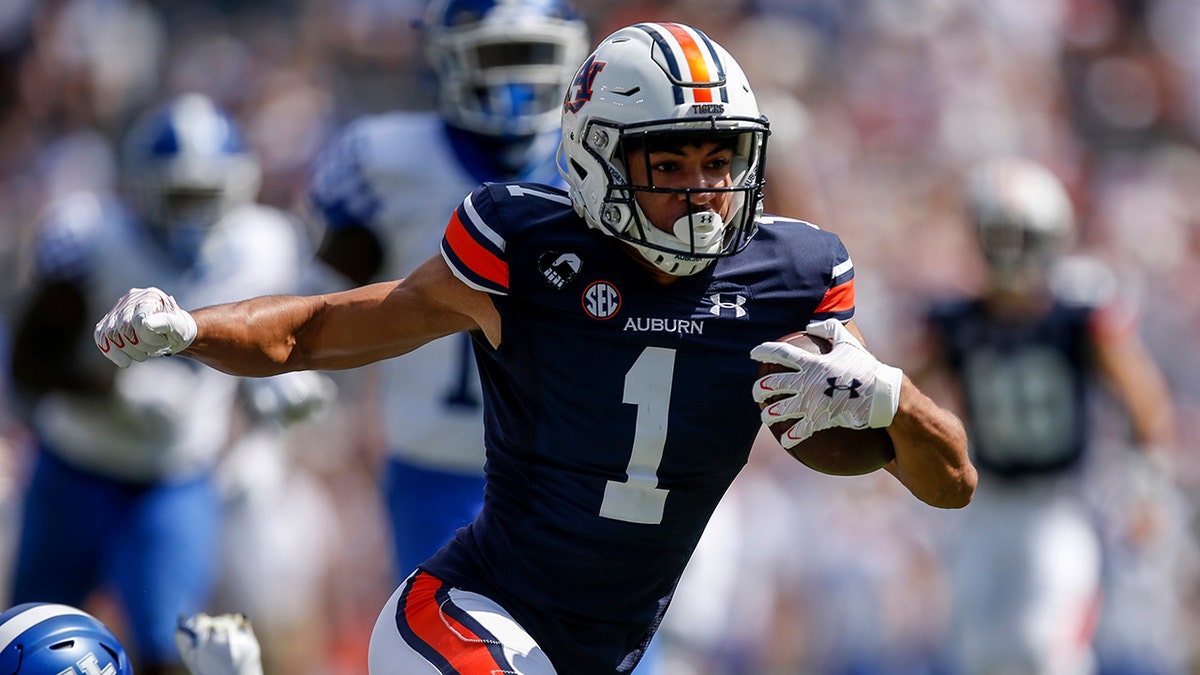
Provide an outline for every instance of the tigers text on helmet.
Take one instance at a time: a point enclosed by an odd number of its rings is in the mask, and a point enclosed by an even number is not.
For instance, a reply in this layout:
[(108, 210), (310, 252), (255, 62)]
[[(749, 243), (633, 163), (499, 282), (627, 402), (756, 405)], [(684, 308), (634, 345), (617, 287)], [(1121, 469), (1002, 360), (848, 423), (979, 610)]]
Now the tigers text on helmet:
[[(717, 258), (740, 252), (755, 234), (762, 207), (763, 174), (768, 127), (742, 69), (725, 49), (694, 28), (679, 24), (643, 23), (620, 29), (604, 40), (584, 62), (565, 96), (562, 115), (562, 140), (559, 165), (576, 211), (595, 229), (627, 242), (659, 270), (679, 277), (699, 273)], [(730, 186), (703, 190), (631, 184), (629, 172), (631, 152), (642, 151), (673, 139), (731, 140), (733, 151)], [(732, 199), (727, 214), (693, 213), (682, 218), (667, 232), (651, 224), (636, 199), (638, 193), (676, 193), (691, 201), (691, 195), (700, 192), (731, 192)]]
[(66, 605), (46, 603), (24, 603), (0, 613), (0, 673), (7, 675), (132, 675), (132, 669), (124, 649), (114, 634), (99, 620), (80, 610)]
[(978, 232), (978, 239), (993, 285), (1011, 291), (1018, 291), (1044, 278), (1050, 267), (1072, 242), (1074, 235), (1074, 215), (1071, 201), (1061, 181), (1046, 168), (1035, 162), (1018, 158), (1000, 158), (985, 162), (973, 168), (968, 178), (967, 197), (969, 215)]
[(195, 258), (210, 228), (235, 207), (255, 200), (260, 186), (261, 171), (258, 163), (245, 147), (237, 123), (210, 99), (200, 94), (191, 93), (179, 96), (163, 106), (149, 111), (135, 122), (125, 139), (123, 151), (124, 179), (141, 215), (164, 241), (169, 251), (182, 262), (189, 263)]
[(589, 46), (586, 24), (567, 0), (434, 0), (427, 9), (424, 20), (426, 57), (439, 79), (439, 108), (444, 119), (458, 127), (488, 136), (505, 137), (529, 136), (554, 128), (558, 121), (558, 108), (563, 93)]

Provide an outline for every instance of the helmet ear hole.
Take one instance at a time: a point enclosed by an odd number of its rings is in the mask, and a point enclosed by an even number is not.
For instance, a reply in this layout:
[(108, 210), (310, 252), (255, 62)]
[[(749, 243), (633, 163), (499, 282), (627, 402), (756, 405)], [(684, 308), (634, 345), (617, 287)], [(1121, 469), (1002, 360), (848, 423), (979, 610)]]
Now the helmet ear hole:
[(573, 159), (569, 160), (571, 166), (575, 173), (579, 176), (580, 180), (585, 180), (588, 176), (588, 172), (586, 168), (578, 162)]

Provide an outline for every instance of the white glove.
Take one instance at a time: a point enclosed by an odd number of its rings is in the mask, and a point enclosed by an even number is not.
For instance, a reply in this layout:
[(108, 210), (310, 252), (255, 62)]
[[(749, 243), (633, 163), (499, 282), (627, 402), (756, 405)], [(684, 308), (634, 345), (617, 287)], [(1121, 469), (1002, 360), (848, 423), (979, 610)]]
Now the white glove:
[(94, 341), (102, 353), (120, 368), (128, 367), (132, 361), (142, 362), (148, 358), (171, 355), (186, 349), (196, 337), (197, 327), (192, 315), (180, 308), (173, 297), (156, 288), (133, 288), (118, 300), (114, 306), (95, 326)]
[(268, 377), (244, 380), (244, 385), (251, 407), (259, 416), (285, 425), (314, 418), (327, 409), (337, 396), (337, 386), (333, 379), (326, 375), (315, 371), (296, 371)]
[(248, 618), (239, 614), (226, 614), (214, 616), (202, 613), (187, 618), (181, 617), (176, 629), (175, 642), (184, 663), (192, 675), (262, 675), (261, 649)]
[(786, 396), (763, 408), (760, 418), (769, 426), (785, 420), (798, 420), (780, 441), (787, 448), (793, 447), (820, 430), (833, 427), (864, 428), (883, 428), (891, 424), (898, 406), (903, 373), (900, 369), (880, 363), (838, 319), (810, 323), (805, 330), (810, 334), (830, 340), (832, 348), (828, 354), (817, 354), (783, 342), (765, 342), (753, 348), (750, 355), (756, 361), (781, 365), (795, 371), (770, 374), (757, 380), (753, 392), (754, 399), (760, 403), (777, 396)]

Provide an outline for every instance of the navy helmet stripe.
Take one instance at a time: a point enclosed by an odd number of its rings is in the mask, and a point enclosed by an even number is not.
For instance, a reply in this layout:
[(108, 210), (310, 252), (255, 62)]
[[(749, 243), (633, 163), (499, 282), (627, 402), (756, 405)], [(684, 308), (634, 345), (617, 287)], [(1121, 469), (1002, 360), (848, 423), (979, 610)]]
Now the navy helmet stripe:
[[(676, 82), (680, 82), (684, 80), (678, 61), (676, 59), (671, 43), (664, 38), (660, 32), (656, 29), (654, 24), (649, 24), (643, 23), (635, 26), (649, 34), (658, 45), (666, 58), (670, 73)], [(679, 85), (673, 86), (675, 102), (681, 104), (685, 103), (683, 90)]]

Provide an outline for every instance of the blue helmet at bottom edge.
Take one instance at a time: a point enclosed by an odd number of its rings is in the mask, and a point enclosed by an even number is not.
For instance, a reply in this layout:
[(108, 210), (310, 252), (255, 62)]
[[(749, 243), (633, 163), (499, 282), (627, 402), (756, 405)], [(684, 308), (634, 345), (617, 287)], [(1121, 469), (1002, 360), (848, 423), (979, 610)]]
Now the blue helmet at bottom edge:
[(82, 610), (66, 605), (50, 603), (24, 603), (0, 613), (0, 675), (133, 675), (127, 654), (113, 632), (99, 620)]

